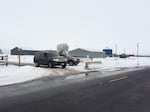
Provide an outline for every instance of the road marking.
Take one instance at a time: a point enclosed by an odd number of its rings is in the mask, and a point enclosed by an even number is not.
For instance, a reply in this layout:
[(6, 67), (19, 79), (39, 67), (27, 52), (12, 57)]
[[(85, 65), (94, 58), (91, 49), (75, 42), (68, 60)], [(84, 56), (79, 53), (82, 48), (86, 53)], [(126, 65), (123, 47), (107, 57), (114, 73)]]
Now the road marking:
[(129, 77), (126, 76), (118, 78), (108, 81), (111, 83), (113, 82), (122, 80), (127, 78)]

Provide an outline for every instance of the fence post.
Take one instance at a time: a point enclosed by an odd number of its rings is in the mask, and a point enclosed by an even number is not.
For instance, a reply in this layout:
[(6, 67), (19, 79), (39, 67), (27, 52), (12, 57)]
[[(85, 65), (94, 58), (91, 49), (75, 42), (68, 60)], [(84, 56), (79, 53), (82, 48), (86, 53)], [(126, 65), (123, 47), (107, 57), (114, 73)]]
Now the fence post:
[(18, 54), (19, 62), (18, 63), (20, 68), (21, 64), (21, 54), (22, 48), (18, 48)]
[(88, 64), (88, 62), (86, 62), (85, 65), (85, 69), (88, 70), (89, 69)]

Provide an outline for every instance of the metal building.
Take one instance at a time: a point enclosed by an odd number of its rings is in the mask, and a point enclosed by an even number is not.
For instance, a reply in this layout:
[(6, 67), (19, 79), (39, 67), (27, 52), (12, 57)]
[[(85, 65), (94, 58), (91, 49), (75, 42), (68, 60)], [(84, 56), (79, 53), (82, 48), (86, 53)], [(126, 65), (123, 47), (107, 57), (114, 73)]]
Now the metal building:
[(78, 57), (85, 58), (89, 57), (90, 58), (98, 58), (102, 57), (102, 58), (106, 57), (104, 53), (103, 52), (93, 51), (89, 51), (84, 49), (78, 48), (70, 51), (69, 50), (69, 54), (74, 57)]

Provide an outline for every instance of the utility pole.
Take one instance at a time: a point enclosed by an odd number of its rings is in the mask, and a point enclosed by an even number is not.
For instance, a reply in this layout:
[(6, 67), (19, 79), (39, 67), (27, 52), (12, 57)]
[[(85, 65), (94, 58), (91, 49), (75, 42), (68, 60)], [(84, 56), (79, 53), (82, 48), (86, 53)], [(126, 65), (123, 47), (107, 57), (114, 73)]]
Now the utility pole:
[(139, 43), (137, 43), (137, 58), (139, 55)]
[(124, 54), (126, 54), (126, 49), (124, 47)]
[(117, 54), (117, 44), (115, 44), (115, 59), (117, 60), (118, 55)]
[(139, 53), (139, 43), (137, 43), (137, 66), (139, 66), (139, 59), (138, 61)]
[(117, 44), (115, 44), (115, 52), (117, 58)]

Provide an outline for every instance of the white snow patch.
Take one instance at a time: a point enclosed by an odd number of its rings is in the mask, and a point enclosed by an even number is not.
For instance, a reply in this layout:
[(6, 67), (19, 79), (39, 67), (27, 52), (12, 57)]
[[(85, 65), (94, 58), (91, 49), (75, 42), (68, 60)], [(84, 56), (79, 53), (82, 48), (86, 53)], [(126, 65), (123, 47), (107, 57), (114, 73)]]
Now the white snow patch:
[(88, 66), (90, 70), (102, 70), (113, 71), (117, 70), (121, 68), (133, 68), (137, 67), (150, 66), (150, 58), (146, 57), (142, 57), (136, 58), (138, 57), (133, 57), (122, 59), (124, 58), (117, 58), (110, 57), (106, 58), (96, 58), (92, 60), (88, 59), (82, 60), (82, 61), (78, 66), (68, 67), (76, 70), (84, 71), (82, 72), (87, 71), (85, 68), (85, 63), (87, 62), (96, 61), (100, 61), (103, 63), (99, 64), (89, 64), (89, 66)]
[(38, 68), (30, 66), (22, 66), (20, 67), (16, 66), (11, 65), (7, 66), (0, 66), (0, 86), (5, 85), (7, 85), (17, 83), (28, 81), (29, 81), (43, 77), (52, 76), (63, 76), (69, 73), (71, 73), (71, 71), (69, 70), (67, 70), (59, 68), (42, 68), (38, 67)]
[[(22, 63), (33, 63), (33, 60), (34, 56), (30, 55), (26, 55), (24, 56), (20, 56), (21, 62)], [(19, 61), (19, 56), (15, 55), (9, 55), (8, 61), (10, 62), (14, 62), (18, 63)]]

